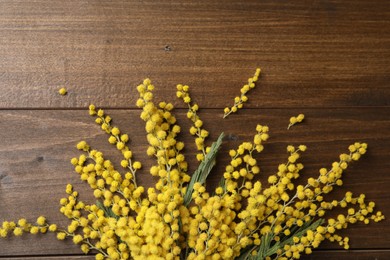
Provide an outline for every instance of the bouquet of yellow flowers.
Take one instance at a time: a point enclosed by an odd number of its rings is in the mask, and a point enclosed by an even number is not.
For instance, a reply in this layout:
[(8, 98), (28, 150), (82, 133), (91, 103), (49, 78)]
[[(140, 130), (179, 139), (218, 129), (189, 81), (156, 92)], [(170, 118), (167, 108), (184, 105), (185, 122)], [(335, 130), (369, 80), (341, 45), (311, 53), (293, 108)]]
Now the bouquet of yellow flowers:
[[(27, 233), (36, 233), (56, 232), (58, 240), (71, 239), (85, 253), (96, 252), (96, 259), (288, 259), (298, 259), (303, 254), (309, 254), (325, 240), (335, 241), (345, 248), (349, 249), (348, 238), (339, 236), (337, 231), (357, 222), (379, 221), (385, 218), (380, 211), (374, 211), (375, 202), (365, 202), (365, 194), (355, 195), (349, 192), (340, 200), (326, 200), (326, 195), (336, 187), (342, 185), (342, 175), (352, 161), (357, 161), (367, 151), (367, 144), (357, 142), (348, 146), (348, 152), (341, 154), (329, 169), (321, 168), (317, 178), (309, 178), (305, 184), (299, 185), (294, 183), (304, 166), (299, 161), (300, 156), (307, 149), (305, 145), (288, 146), (286, 162), (279, 165), (276, 174), (270, 175), (267, 183), (261, 183), (256, 177), (260, 172), (257, 155), (263, 151), (263, 143), (269, 138), (267, 126), (258, 124), (254, 132), (253, 140), (248, 140), (229, 152), (229, 162), (217, 187), (212, 191), (206, 190), (206, 180), (216, 163), (216, 157), (223, 142), (223, 132), (212, 145), (207, 145), (208, 132), (198, 114), (199, 106), (191, 100), (188, 85), (177, 85), (177, 95), (188, 107), (187, 118), (193, 122), (189, 132), (194, 136), (199, 164), (195, 172), (190, 175), (184, 151), (184, 143), (177, 138), (182, 130), (172, 112), (173, 104), (164, 102), (156, 103), (152, 100), (154, 87), (149, 79), (145, 79), (137, 88), (139, 95), (136, 105), (142, 109), (140, 117), (145, 123), (146, 137), (149, 145), (146, 152), (156, 162), (148, 171), (158, 180), (153, 187), (146, 188), (136, 182), (143, 163), (137, 160), (128, 144), (129, 136), (113, 125), (111, 117), (93, 105), (89, 105), (89, 113), (108, 135), (108, 141), (118, 149), (123, 157), (120, 163), (125, 172), (115, 169), (112, 162), (106, 159), (100, 151), (93, 149), (83, 140), (76, 147), (83, 152), (79, 157), (71, 159), (75, 171), (90, 187), (97, 202), (89, 204), (78, 199), (78, 194), (69, 183), (66, 188), (67, 197), (60, 199), (60, 210), (71, 222), (65, 229), (50, 223), (41, 215), (34, 224), (23, 218), (16, 221), (4, 221), (0, 229), (0, 236), (5, 237), (11, 233), (17, 236)], [(248, 99), (247, 92), (254, 87), (260, 73), (260, 68), (241, 90), (241, 95), (235, 98), (233, 107), (224, 109), (225, 117), (241, 108)], [(336, 207), (345, 208), (344, 213), (334, 218), (326, 218), (324, 213)], [(289, 128), (294, 124), (303, 120), (304, 116), (291, 117)]]

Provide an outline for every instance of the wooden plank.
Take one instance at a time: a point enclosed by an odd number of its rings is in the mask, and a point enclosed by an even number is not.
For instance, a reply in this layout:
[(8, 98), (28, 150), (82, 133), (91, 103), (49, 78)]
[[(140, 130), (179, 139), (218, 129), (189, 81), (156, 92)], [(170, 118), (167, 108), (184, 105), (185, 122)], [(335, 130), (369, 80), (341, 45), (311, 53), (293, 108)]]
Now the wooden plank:
[[(0, 108), (63, 108), (86, 107), (91, 102), (108, 107), (134, 107), (136, 96), (135, 87), (146, 77), (152, 78), (157, 86), (156, 95), (173, 100), (175, 87), (177, 83), (189, 84), (202, 107), (214, 108), (227, 106), (238, 93), (240, 88), (258, 65), (264, 69), (259, 88), (253, 91), (248, 107), (256, 108), (291, 107), (319, 107), (390, 106), (389, 74), (390, 46), (390, 7), (386, 0), (364, 1), (304, 1), (280, 4), (276, 1), (218, 1), (196, 0), (159, 2), (153, 1), (47, 1), (16, 1), (6, 0), (1, 2), (0, 19)], [(56, 92), (63, 84), (68, 88), (69, 94), (65, 99)]]
[(337, 260), (341, 259), (348, 260), (385, 260), (390, 258), (390, 250), (353, 250), (343, 251), (329, 250), (325, 251), (319, 250), (310, 255), (303, 256), (299, 259), (304, 260), (313, 260), (332, 259)]
[[(388, 192), (390, 185), (390, 176), (388, 172), (390, 165), (388, 158), (390, 151), (390, 108), (364, 108), (342, 109), (261, 109), (240, 111), (240, 115), (234, 115), (223, 120), (221, 110), (205, 109), (199, 112), (207, 128), (212, 133), (210, 141), (215, 139), (222, 130), (229, 137), (224, 141), (222, 150), (218, 160), (220, 164), (210, 178), (210, 186), (214, 186), (219, 180), (224, 166), (227, 162), (226, 152), (243, 141), (250, 140), (257, 123), (269, 125), (271, 138), (266, 144), (264, 152), (258, 157), (263, 174), (263, 181), (269, 173), (274, 173), (278, 164), (286, 161), (286, 144), (305, 144), (309, 147), (302, 159), (306, 169), (303, 177), (316, 176), (319, 168), (329, 166), (333, 161), (338, 159), (338, 154), (346, 151), (348, 145), (356, 141), (363, 141), (369, 143), (369, 150), (362, 160), (352, 165), (344, 177), (345, 185), (338, 191), (332, 194), (330, 198), (341, 198), (343, 192), (350, 190), (355, 193), (366, 192), (368, 200), (374, 200), (386, 216), (390, 216), (390, 196)], [(77, 142), (84, 139), (97, 149), (102, 150), (117, 166), (120, 156), (107, 142), (107, 137), (88, 115), (88, 111), (72, 110), (12, 110), (4, 111), (0, 112), (1, 129), (0, 134), (1, 145), (0, 150), (0, 221), (25, 217), (32, 221), (39, 215), (44, 214), (53, 222), (65, 226), (68, 222), (59, 212), (59, 199), (65, 195), (64, 190), (67, 183), (73, 183), (80, 192), (81, 199), (94, 203), (88, 187), (80, 181), (69, 163), (69, 159), (80, 154), (74, 147)], [(53, 234), (34, 236), (27, 235), (19, 238), (0, 239), (0, 256), (50, 255), (79, 254), (80, 250), (69, 241), (64, 243), (56, 240)], [(390, 242), (390, 222), (386, 220), (374, 225), (355, 225), (350, 227), (349, 231), (343, 233), (351, 238), (351, 249), (388, 249)], [(138, 118), (139, 110), (109, 110), (108, 112), (122, 131), (130, 133), (131, 146), (137, 158), (144, 162), (145, 170), (154, 162), (146, 159), (145, 151), (146, 145), (143, 122)], [(187, 132), (189, 124), (185, 117), (185, 111), (178, 109), (176, 113), (183, 132), (180, 139), (187, 143), (193, 141)], [(306, 116), (305, 122), (286, 131), (289, 117), (303, 112)], [(193, 144), (188, 144), (186, 150), (191, 172), (195, 169)], [(138, 182), (150, 187), (155, 182), (146, 170)], [(322, 248), (334, 249), (339, 247), (333, 244), (324, 244)]]
[[(305, 260), (309, 260), (311, 259), (316, 260), (327, 259), (333, 260), (331, 259), (337, 260), (342, 258), (346, 260), (387, 260), (390, 256), (390, 250), (350, 250), (346, 251), (334, 250), (318, 250), (309, 255), (304, 255), (299, 259)], [(0, 257), (0, 259), (7, 260), (20, 260), (24, 259), (33, 260), (41, 260), (39, 259), (48, 260), (60, 260), (64, 259), (69, 260), (79, 260), (77, 259), (86, 260), (90, 260), (95, 259), (94, 256), (89, 255), (85, 256), (76, 256), (70, 255), (72, 256), (50, 256), (28, 257), (26, 256), (22, 257)]]
[(96, 258), (92, 255), (88, 255), (82, 256), (76, 255), (58, 256), (47, 256), (44, 255), (36, 257), (34, 256), (12, 257), (0, 257), (0, 259), (7, 260), (5, 259), (14, 260), (20, 260), (24, 259), (33, 260), (41, 260), (39, 259), (48, 260), (89, 260), (93, 260)]

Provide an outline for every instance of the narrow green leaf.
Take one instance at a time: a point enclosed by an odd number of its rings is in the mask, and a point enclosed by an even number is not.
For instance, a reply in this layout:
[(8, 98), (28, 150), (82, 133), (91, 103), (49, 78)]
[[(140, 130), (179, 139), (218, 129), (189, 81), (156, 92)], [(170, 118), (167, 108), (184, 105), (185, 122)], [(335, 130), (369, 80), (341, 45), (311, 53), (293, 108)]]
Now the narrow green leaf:
[(102, 210), (103, 210), (106, 217), (111, 217), (116, 219), (117, 221), (119, 218), (119, 216), (118, 216), (114, 213), (110, 207), (107, 207), (102, 204), (101, 201), (96, 201), (96, 205)]
[(325, 221), (322, 219), (318, 219), (317, 221), (313, 222), (311, 221), (307, 222), (296, 230), (297, 231), (293, 233), (288, 236), (288, 237), (272, 246), (272, 248), (270, 248), (265, 256), (270, 256), (276, 253), (278, 249), (282, 248), (287, 244), (293, 244), (293, 237), (298, 237), (300, 238), (310, 230), (314, 231), (320, 225)]
[(255, 246), (251, 245), (252, 246), (248, 246), (242, 249), (241, 248), (240, 255), (235, 259), (238, 260), (245, 260), (253, 258), (251, 257), (251, 253)]
[(261, 242), (256, 259), (257, 260), (262, 260), (267, 256), (267, 252), (270, 246), (270, 238), (271, 234), (269, 232), (261, 237)]
[(280, 241), (275, 242), (273, 239), (274, 236), (272, 232), (266, 234), (261, 237), (261, 243), (258, 248), (257, 255), (253, 257), (248, 253), (255, 249), (255, 246), (249, 246), (242, 250), (240, 256), (237, 258), (240, 260), (250, 260), (248, 259), (264, 260), (268, 256), (275, 255), (278, 249), (282, 249), (287, 244), (293, 244), (293, 237), (301, 237), (307, 233), (310, 230), (314, 231), (319, 226), (324, 223), (324, 219), (319, 219), (315, 222), (311, 221), (305, 223), (301, 227), (297, 226), (292, 227), (291, 230), (295, 230), (288, 236), (282, 237)]
[(204, 184), (208, 176), (212, 169), (215, 165), (216, 161), (216, 157), (219, 149), (222, 143), (222, 140), (224, 136), (224, 133), (221, 133), (216, 142), (213, 143), (208, 154), (206, 154), (205, 158), (199, 165), (197, 169), (192, 176), (189, 184), (188, 185), (186, 193), (184, 196), (184, 205), (187, 206), (189, 205), (192, 199), (193, 187), (193, 185), (197, 182)]

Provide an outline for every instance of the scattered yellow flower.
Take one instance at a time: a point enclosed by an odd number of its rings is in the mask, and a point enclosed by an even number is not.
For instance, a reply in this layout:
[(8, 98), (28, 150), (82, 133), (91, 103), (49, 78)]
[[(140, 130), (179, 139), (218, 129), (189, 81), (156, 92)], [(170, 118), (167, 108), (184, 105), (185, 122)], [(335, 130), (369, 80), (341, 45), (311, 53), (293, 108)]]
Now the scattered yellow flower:
[(60, 95), (66, 95), (67, 93), (67, 92), (66, 88), (62, 87), (63, 88), (60, 88), (58, 92), (59, 92)]
[(243, 107), (243, 105), (248, 99), (247, 94), (250, 90), (254, 88), (257, 81), (259, 77), (261, 70), (260, 68), (257, 68), (255, 73), (254, 76), (248, 79), (248, 83), (243, 86), (240, 91), (240, 96), (235, 97), (233, 106), (229, 108), (229, 107), (224, 108), (224, 114), (223, 118), (225, 118), (232, 113), (236, 112)]
[(291, 129), (289, 128), (294, 125), (303, 121), (305, 117), (304, 114), (299, 114), (299, 115), (295, 117), (296, 116), (291, 117), (289, 121), (289, 125), (288, 125), (287, 129)]

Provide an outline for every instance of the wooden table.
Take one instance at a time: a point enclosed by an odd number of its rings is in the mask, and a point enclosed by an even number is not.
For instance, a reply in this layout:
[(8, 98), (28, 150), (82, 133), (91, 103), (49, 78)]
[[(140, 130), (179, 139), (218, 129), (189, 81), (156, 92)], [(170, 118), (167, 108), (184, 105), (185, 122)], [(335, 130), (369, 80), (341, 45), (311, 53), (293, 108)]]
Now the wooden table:
[[(130, 134), (132, 147), (140, 160), (147, 161), (144, 127), (135, 104), (137, 97), (136, 86), (146, 77), (151, 78), (156, 86), (155, 99), (174, 102), (178, 119), (183, 127), (182, 141), (190, 141), (184, 106), (175, 96), (176, 83), (189, 84), (193, 99), (201, 106), (200, 115), (214, 140), (222, 130), (228, 135), (222, 153), (251, 137), (257, 123), (269, 125), (271, 136), (259, 158), (264, 176), (275, 172), (277, 165), (286, 160), (285, 146), (289, 144), (307, 144), (308, 150), (301, 161), (306, 165), (303, 178), (316, 175), (320, 167), (327, 167), (356, 140), (369, 143), (369, 151), (360, 161), (352, 165), (345, 175), (343, 187), (330, 198), (340, 198), (348, 189), (357, 194), (362, 192), (377, 203), (377, 208), (390, 218), (390, 25), (390, 4), (384, 0), (362, 1), (206, 1), (108, 1), (60, 0), (20, 1), (2, 0), (0, 7), (0, 221), (25, 217), (32, 221), (42, 213), (53, 222), (67, 225), (67, 221), (59, 212), (59, 199), (64, 196), (66, 183), (74, 183), (83, 199), (93, 202), (88, 187), (80, 181), (68, 160), (79, 154), (74, 145), (81, 140), (86, 140), (94, 147), (103, 151), (113, 162), (121, 157), (106, 141), (107, 137), (88, 115), (87, 107), (91, 103), (107, 109), (117, 125)], [(307, 259), (390, 259), (390, 223), (388, 219), (376, 224), (351, 226), (344, 234), (350, 237), (351, 250), (345, 251), (335, 244), (325, 243)], [(25, 235), (19, 238), (0, 239), (0, 259), (94, 259), (85, 255), (71, 242), (56, 241), (54, 233), (42, 236)], [(249, 101), (239, 113), (222, 120), (223, 108), (230, 105), (242, 86), (258, 66), (263, 69), (258, 85), (249, 95)], [(286, 131), (289, 118), (300, 113), (306, 114), (305, 122)], [(152, 186), (153, 180), (146, 171), (140, 182)], [(217, 171), (210, 179), (211, 184), (216, 183), (222, 173)], [(188, 158), (193, 158), (194, 147), (191, 143), (187, 148)], [(66, 96), (59, 95), (58, 90), (63, 85), (69, 90)], [(221, 164), (226, 162), (225, 156), (220, 155)], [(191, 159), (191, 170), (195, 169), (195, 161)]]

